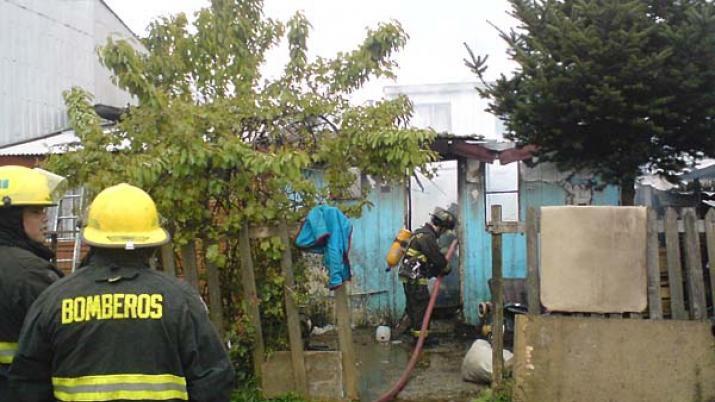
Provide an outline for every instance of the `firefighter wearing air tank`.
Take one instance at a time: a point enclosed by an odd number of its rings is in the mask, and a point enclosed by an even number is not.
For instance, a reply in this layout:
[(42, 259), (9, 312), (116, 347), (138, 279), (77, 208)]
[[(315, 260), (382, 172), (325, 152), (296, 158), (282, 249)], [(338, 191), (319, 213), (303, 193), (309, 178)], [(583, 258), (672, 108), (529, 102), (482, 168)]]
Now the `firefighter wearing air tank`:
[(440, 275), (448, 275), (450, 267), (437, 242), (439, 236), (455, 227), (456, 219), (454, 215), (445, 209), (437, 207), (431, 215), (431, 221), (415, 231), (408, 242), (405, 253), (399, 268), (399, 275), (403, 283), (406, 300), (406, 314), (410, 320), (413, 336), (418, 337), (420, 333), (423, 318), (429, 302), (428, 279)]
[(181, 401), (229, 402), (234, 380), (234, 372), (224, 347), (208, 317), (206, 309), (198, 294), (187, 285), (163, 273), (149, 268), (148, 263), (157, 247), (168, 242), (169, 236), (159, 225), (159, 219), (154, 201), (141, 189), (125, 184), (104, 189), (89, 207), (87, 224), (82, 233), (83, 239), (90, 247), (90, 253), (80, 270), (50, 287), (40, 296), (30, 310), (21, 333), (17, 353), (10, 371), (10, 380), (18, 395), (18, 401)]

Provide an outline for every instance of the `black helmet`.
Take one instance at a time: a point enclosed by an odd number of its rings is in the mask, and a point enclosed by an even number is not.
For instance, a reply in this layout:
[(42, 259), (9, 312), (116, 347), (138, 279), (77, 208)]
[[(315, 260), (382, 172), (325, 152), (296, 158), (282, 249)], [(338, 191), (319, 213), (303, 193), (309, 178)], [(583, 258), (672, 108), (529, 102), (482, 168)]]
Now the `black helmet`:
[(436, 207), (431, 215), (431, 222), (436, 226), (451, 230), (456, 226), (457, 221), (455, 216), (450, 212), (440, 207)]

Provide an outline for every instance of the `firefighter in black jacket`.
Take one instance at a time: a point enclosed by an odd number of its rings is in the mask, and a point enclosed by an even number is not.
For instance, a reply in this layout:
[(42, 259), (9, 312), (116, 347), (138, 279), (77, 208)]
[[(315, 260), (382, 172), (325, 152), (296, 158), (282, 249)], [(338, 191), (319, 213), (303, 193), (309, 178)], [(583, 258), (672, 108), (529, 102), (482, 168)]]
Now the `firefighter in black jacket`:
[(123, 183), (104, 190), (95, 199), (89, 208), (87, 224), (82, 233), (84, 241), (91, 246), (90, 255), (83, 267), (74, 274), (55, 283), (40, 296), (30, 310), (21, 333), (17, 354), (10, 371), (10, 381), (19, 396), (18, 401), (36, 402), (65, 401), (167, 401), (228, 402), (234, 383), (234, 372), (225, 349), (208, 317), (206, 309), (197, 292), (178, 280), (148, 267), (148, 262), (155, 249), (169, 240), (168, 234), (160, 227), (156, 207), (151, 198), (141, 189)]
[(424, 315), (426, 311), (430, 295), (427, 285), (428, 279), (440, 275), (447, 275), (450, 271), (450, 265), (441, 251), (437, 241), (440, 235), (455, 228), (456, 218), (451, 212), (437, 206), (431, 216), (431, 221), (415, 231), (410, 240), (399, 270), (399, 275), (403, 283), (406, 300), (406, 314), (411, 322), (412, 334), (415, 338), (419, 336)]
[(63, 178), (41, 170), (17, 166), (0, 166), (0, 401), (12, 401), (16, 399), (9, 394), (7, 375), (17, 349), (17, 342), (24, 318), (31, 305), (43, 290), (63, 275), (50, 262), (54, 253), (44, 245), (46, 220), (45, 208), (54, 204), (57, 194), (55, 189), (60, 190)]

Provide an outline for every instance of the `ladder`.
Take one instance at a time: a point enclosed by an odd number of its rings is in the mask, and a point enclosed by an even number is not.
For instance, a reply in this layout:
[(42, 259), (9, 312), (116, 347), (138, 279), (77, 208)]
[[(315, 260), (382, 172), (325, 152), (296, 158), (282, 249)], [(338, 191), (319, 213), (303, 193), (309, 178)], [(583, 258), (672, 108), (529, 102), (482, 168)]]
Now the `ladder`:
[(84, 209), (85, 189), (82, 187), (64, 195), (57, 204), (51, 232), (53, 247), (56, 251), (56, 244), (59, 242), (73, 242), (73, 250), (71, 258), (58, 258), (54, 261), (58, 267), (63, 263), (70, 263), (71, 273), (77, 269), (80, 262), (81, 254), (81, 216)]

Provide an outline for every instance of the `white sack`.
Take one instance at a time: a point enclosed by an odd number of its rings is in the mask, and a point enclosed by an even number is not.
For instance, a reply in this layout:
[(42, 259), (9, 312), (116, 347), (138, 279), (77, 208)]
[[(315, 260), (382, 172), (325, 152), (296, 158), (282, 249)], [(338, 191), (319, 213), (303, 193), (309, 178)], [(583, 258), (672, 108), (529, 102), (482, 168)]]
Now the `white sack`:
[[(472, 382), (487, 383), (491, 383), (492, 367), (492, 346), (485, 340), (479, 339), (474, 342), (465, 356), (462, 364), (461, 371), (463, 380)], [(503, 350), (504, 367), (509, 369), (513, 354), (507, 350)]]

